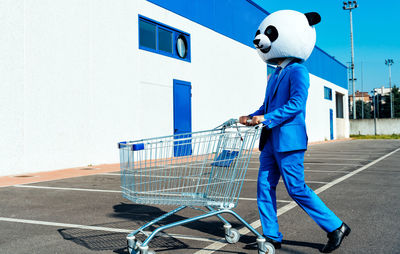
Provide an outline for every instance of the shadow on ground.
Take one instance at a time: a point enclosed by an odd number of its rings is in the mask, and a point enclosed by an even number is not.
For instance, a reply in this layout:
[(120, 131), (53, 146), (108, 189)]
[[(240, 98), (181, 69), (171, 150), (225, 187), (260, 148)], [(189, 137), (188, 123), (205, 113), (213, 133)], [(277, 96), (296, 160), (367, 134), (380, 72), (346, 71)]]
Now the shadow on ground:
[[(116, 233), (101, 231), (96, 231), (84, 229), (59, 229), (58, 231), (63, 238), (70, 241), (94, 251), (100, 251), (109, 250), (113, 251), (117, 253), (127, 253), (126, 248), (126, 234), (122, 233)], [(100, 225), (103, 226), (111, 226), (109, 225)], [(95, 226), (100, 226), (99, 224)]]
[[(170, 210), (167, 209), (163, 210), (157, 207), (142, 205), (120, 203), (122, 204), (115, 205), (114, 208), (115, 213), (111, 216), (132, 221), (136, 225), (135, 229), (154, 219), (161, 216)], [(215, 216), (208, 219), (200, 221), (196, 221), (185, 224), (177, 227), (183, 227), (197, 231), (203, 232), (211, 235), (211, 237), (221, 238), (225, 236), (223, 227), (223, 223)], [(158, 227), (164, 225), (183, 220), (188, 219), (188, 217), (185, 217), (178, 214), (174, 214), (160, 221), (153, 226), (149, 227), (146, 231), (152, 231)], [(226, 218), (232, 225), (235, 228), (241, 227), (242, 225), (238, 223), (236, 219), (234, 219), (229, 215), (226, 216)], [(202, 212), (194, 210), (190, 210), (192, 211), (191, 215), (196, 216), (202, 214)], [(177, 207), (167, 207), (171, 210)]]
[[(120, 254), (124, 253), (128, 253), (126, 248), (127, 244), (126, 237), (127, 233), (118, 233), (101, 231), (84, 229), (78, 229), (73, 228), (69, 229), (59, 229), (58, 231), (63, 238), (73, 242), (90, 250), (97, 251), (102, 251), (109, 250)], [(174, 238), (166, 236), (162, 236), (156, 237), (151, 241), (151, 248), (158, 248), (158, 251), (178, 249), (184, 249), (189, 247), (186, 244)], [(106, 227), (110, 227), (121, 228), (128, 223), (124, 222), (122, 223), (110, 223), (98, 225), (93, 226)], [(137, 236), (139, 240), (144, 241), (145, 237), (141, 236)]]
[[(306, 247), (318, 250), (321, 251), (324, 246), (324, 244), (314, 243), (297, 241), (287, 240), (283, 240), (282, 243), (285, 248), (298, 246), (302, 247)], [(308, 252), (303, 252), (296, 250), (291, 250), (290, 253), (306, 253)]]
[[(126, 233), (120, 233), (83, 229), (78, 229), (72, 228), (70, 229), (59, 229), (58, 231), (65, 240), (71, 241), (88, 249), (95, 251), (99, 251), (110, 250), (116, 253), (122, 254), (128, 253), (126, 247)], [(157, 207), (142, 205), (121, 203), (113, 207), (115, 212), (109, 217), (119, 218), (124, 220), (116, 222), (94, 225), (93, 226), (133, 230), (138, 228), (148, 222), (166, 213), (166, 212)], [(216, 238), (224, 238), (223, 224), (216, 217), (212, 220), (204, 221), (197, 221), (180, 226), (203, 232), (215, 237)], [(170, 251), (180, 249), (192, 249), (191, 247), (175, 238), (168, 235), (165, 231), (163, 235), (155, 237), (149, 244), (152, 249), (157, 249), (157, 252)], [(296, 250), (292, 250), (290, 246), (298, 246), (307, 247), (319, 250), (323, 248), (323, 244), (285, 240), (283, 242), (282, 251), (288, 251), (292, 253), (302, 254), (303, 252)], [(160, 221), (153, 226), (149, 227), (146, 231), (154, 231), (157, 227), (177, 221), (187, 219), (187, 217), (175, 214)], [(256, 250), (256, 237), (252, 235), (242, 235), (239, 241), (246, 244), (243, 250)], [(143, 242), (147, 236), (138, 233), (137, 238)], [(240, 224), (231, 222), (234, 228), (243, 227)]]
[[(67, 228), (69, 229), (59, 229), (58, 231), (63, 238), (91, 250), (96, 251), (112, 250), (116, 253), (127, 253), (126, 246), (126, 233), (120, 233), (83, 229)], [(113, 207), (115, 212), (108, 216), (123, 219), (123, 221), (94, 225), (93, 226), (114, 228), (135, 230), (146, 223), (168, 212), (164, 211), (159, 208), (151, 206), (121, 203)], [(205, 221), (197, 221), (180, 226), (207, 233), (218, 238), (224, 237), (223, 223), (216, 219)], [(157, 252), (168, 251), (176, 249), (187, 249), (191, 247), (175, 238), (168, 236), (168, 231), (161, 236), (156, 237), (150, 241), (150, 247), (157, 250)], [(146, 229), (146, 231), (154, 231), (157, 227), (181, 220), (188, 219), (186, 217), (176, 214), (162, 220), (154, 225)], [(142, 241), (147, 237), (140, 233), (137, 238)], [(247, 236), (242, 236), (241, 240), (246, 242), (250, 241)], [(233, 227), (237, 227), (241, 224), (236, 223), (232, 223)]]

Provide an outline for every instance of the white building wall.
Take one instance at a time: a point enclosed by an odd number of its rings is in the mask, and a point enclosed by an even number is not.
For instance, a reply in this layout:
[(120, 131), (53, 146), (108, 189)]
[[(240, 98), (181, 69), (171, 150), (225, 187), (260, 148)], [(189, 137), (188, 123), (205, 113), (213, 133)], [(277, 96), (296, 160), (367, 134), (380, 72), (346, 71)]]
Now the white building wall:
[(23, 143), (24, 129), (24, 36), (24, 8), (23, 1), (5, 0), (0, 2), (0, 30), (1, 34), (0, 39), (0, 175), (6, 173), (11, 174), (13, 171), (20, 170), (24, 167), (23, 157), (24, 149)]
[[(173, 134), (172, 96), (173, 78), (191, 82), (193, 88), (192, 108), (193, 130), (212, 128), (221, 122), (248, 112), (259, 105), (262, 96), (252, 103), (249, 95), (244, 97), (243, 92), (247, 87), (264, 94), (266, 75), (265, 65), (260, 61), (255, 51), (233, 40), (146, 1), (82, 1), (46, 0), (30, 1), (15, 0), (2, 2), (1, 15), (8, 20), (0, 26), (2, 34), (13, 34), (0, 41), (1, 48), (9, 49), (2, 52), (1, 69), (2, 88), (1, 101), (2, 132), (0, 148), (0, 176), (104, 163), (118, 163), (117, 142), (122, 140)], [(191, 63), (186, 62), (138, 49), (138, 13), (191, 34)]]
[[(333, 121), (334, 139), (338, 138), (336, 125), (340, 124), (344, 125), (344, 135), (339, 135), (339, 138), (349, 138), (348, 105), (348, 99), (347, 90), (317, 76), (310, 74), (310, 83), (309, 94), (306, 111), (306, 121), (308, 137), (310, 142), (330, 140), (330, 118), (329, 109), (333, 109)], [(344, 117), (343, 120), (339, 118), (340, 123), (337, 123), (336, 112), (336, 93), (343, 94), (343, 113)], [(324, 86), (332, 89), (332, 100), (324, 99)]]
[[(230, 118), (250, 113), (257, 109), (264, 99), (266, 80), (266, 66), (259, 58), (255, 50), (229, 38), (144, 0), (123, 0), (119, 1), (103, 0), (38, 0), (34, 1), (6, 0), (0, 2), (0, 16), (5, 17), (5, 22), (0, 22), (0, 33), (10, 35), (0, 37), (1, 56), (0, 61), (0, 118), (1, 122), (0, 151), (0, 175), (7, 175), (83, 166), (90, 164), (115, 163), (119, 160), (117, 146), (118, 141), (173, 134), (173, 78), (191, 82), (192, 88), (192, 121), (193, 131), (212, 128)], [(191, 34), (191, 63), (142, 50), (138, 47), (138, 14), (142, 15)], [(307, 120), (310, 141), (322, 140), (329, 136), (329, 104), (334, 102), (323, 101), (323, 85), (328, 84), (338, 91), (343, 91), (347, 102), (347, 91), (312, 75)], [(321, 104), (321, 100), (325, 107), (313, 106)], [(321, 116), (328, 118), (321, 122)]]

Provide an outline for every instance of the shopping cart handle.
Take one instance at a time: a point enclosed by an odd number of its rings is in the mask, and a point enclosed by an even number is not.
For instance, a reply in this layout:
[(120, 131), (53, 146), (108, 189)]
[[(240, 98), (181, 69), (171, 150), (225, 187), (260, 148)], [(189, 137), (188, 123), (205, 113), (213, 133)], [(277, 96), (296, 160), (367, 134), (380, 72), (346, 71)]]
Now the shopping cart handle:
[(238, 119), (229, 119), (229, 120), (223, 123), (222, 126), (227, 127), (229, 127), (233, 125), (238, 123), (239, 122)]
[[(222, 124), (216, 127), (215, 129), (217, 129), (221, 127), (224, 128), (231, 127), (229, 126), (235, 125), (239, 123), (239, 120), (237, 119), (232, 119), (234, 118), (230, 119)], [(249, 119), (248, 118), (247, 123), (251, 123), (252, 121), (253, 120)], [(261, 122), (260, 125), (262, 124)]]
[[(259, 126), (263, 126), (264, 125), (262, 121), (261, 123), (260, 123), (256, 125), (253, 126), (256, 126), (257, 129)], [(247, 123), (251, 124), (252, 123), (252, 119), (250, 119), (246, 120)]]
[(229, 119), (229, 120), (214, 128), (215, 129), (222, 128), (220, 127), (225, 128), (226, 128), (236, 124), (238, 123), (238, 119)]

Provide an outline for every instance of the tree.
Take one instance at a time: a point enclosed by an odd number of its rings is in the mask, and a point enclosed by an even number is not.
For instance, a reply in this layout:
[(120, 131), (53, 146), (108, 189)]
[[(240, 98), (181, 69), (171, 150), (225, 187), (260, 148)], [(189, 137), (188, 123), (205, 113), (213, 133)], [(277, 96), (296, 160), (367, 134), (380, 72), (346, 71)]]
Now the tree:
[(393, 105), (394, 117), (400, 117), (400, 91), (399, 89), (395, 84), (392, 89)]
[[(366, 103), (360, 100), (358, 101), (356, 101), (356, 119), (362, 119), (362, 108), (364, 108), (364, 119), (370, 119), (372, 115), (371, 112), (371, 103)], [(363, 104), (365, 105), (362, 105)]]
[(380, 100), (378, 101), (379, 105), (379, 118), (389, 118), (391, 117), (390, 112), (390, 95), (386, 95), (384, 96), (380, 96)]
[[(382, 96), (379, 105), (379, 118), (390, 118), (391, 116), (391, 105), (390, 94), (384, 96)], [(393, 107), (393, 116), (396, 117), (400, 117), (400, 92), (398, 87), (394, 86), (392, 89)]]

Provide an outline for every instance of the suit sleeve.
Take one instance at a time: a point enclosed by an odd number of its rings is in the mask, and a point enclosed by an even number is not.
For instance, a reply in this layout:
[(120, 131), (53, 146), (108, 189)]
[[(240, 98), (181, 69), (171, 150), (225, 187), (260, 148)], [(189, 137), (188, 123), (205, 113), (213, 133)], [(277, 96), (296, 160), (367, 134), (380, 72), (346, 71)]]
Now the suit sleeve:
[(290, 89), (290, 94), (289, 99), (286, 104), (264, 115), (265, 121), (263, 122), (267, 128), (273, 128), (279, 125), (285, 121), (295, 116), (301, 112), (305, 109), (308, 95), (309, 81), (309, 74), (306, 68), (302, 65), (298, 65), (290, 71), (289, 75)]

